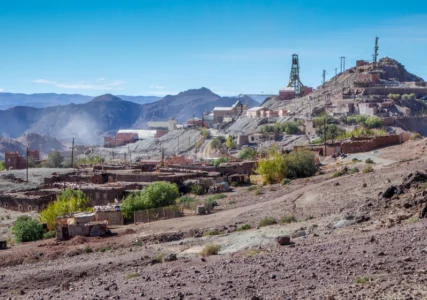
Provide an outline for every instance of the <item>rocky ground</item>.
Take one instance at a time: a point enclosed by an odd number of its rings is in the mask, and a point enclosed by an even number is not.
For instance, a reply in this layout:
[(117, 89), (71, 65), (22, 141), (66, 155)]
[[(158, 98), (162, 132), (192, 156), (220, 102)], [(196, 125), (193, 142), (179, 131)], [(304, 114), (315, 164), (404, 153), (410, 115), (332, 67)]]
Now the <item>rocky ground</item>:
[[(337, 177), (331, 176), (340, 168), (356, 166), (361, 170), (367, 165), (363, 162), (352, 162), (351, 159), (324, 161), (323, 174), (307, 179), (296, 180), (285, 186), (264, 186), (261, 193), (241, 187), (220, 201), (219, 209), (214, 213), (204, 216), (190, 216), (178, 219), (126, 226), (112, 230), (118, 235), (104, 238), (77, 238), (61, 243), (49, 240), (19, 245), (0, 253), (0, 298), (9, 299), (275, 299), (425, 299), (427, 295), (427, 244), (425, 237), (427, 221), (418, 217), (426, 202), (423, 192), (423, 180), (414, 171), (425, 172), (427, 159), (425, 155), (426, 139), (358, 155), (374, 159), (374, 171), (365, 174), (361, 172)], [(258, 228), (259, 221), (267, 216), (279, 219), (285, 216), (294, 216), (298, 222), (279, 224)], [(197, 253), (208, 244), (220, 245), (219, 254), (200, 259)], [(290, 236), (292, 244), (281, 246), (276, 240), (277, 236)], [(250, 224), (252, 229), (236, 231), (242, 224)], [(219, 235), (205, 235), (215, 229)]]

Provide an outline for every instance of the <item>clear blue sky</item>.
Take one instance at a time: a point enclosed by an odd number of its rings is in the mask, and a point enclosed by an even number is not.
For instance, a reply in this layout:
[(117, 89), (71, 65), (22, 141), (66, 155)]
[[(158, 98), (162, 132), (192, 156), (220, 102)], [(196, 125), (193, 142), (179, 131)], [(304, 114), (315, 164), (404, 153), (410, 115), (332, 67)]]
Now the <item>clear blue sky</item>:
[(73, 93), (96, 95), (107, 93), (133, 95), (159, 95), (172, 94), (192, 88), (206, 87), (221, 95), (235, 95), (241, 93), (275, 93), (288, 82), (292, 52), (299, 54), (303, 84), (317, 87), (321, 82), (321, 71), (326, 68), (329, 79), (339, 67), (339, 56), (347, 56), (346, 67), (354, 65), (356, 59), (372, 59), (375, 35), (380, 37), (380, 57), (390, 56), (404, 64), (408, 70), (427, 79), (427, 1), (364, 1), (312, 1), (260, 0), (256, 1), (224, 0), (113, 1), (105, 0), (61, 0), (49, 1), (27, 0), (0, 0), (0, 90), (7, 92), (38, 93), (42, 92)]

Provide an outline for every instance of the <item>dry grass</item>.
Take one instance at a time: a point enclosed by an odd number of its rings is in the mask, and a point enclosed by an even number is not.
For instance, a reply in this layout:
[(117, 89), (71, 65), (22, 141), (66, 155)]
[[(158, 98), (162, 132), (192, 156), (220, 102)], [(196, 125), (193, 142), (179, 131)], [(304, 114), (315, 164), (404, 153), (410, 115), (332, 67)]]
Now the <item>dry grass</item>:
[(221, 246), (216, 244), (207, 244), (199, 254), (200, 256), (205, 257), (213, 255), (217, 255), (221, 248)]

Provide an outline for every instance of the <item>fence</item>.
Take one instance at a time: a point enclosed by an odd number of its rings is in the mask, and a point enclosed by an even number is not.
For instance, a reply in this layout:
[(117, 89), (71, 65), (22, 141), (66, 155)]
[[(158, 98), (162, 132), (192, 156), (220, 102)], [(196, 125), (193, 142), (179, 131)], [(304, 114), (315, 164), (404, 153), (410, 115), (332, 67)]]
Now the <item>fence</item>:
[(179, 206), (167, 206), (169, 207), (164, 207), (156, 208), (140, 211), (134, 212), (134, 222), (137, 223), (145, 223), (155, 221), (175, 218), (182, 217), (184, 216), (183, 207)]

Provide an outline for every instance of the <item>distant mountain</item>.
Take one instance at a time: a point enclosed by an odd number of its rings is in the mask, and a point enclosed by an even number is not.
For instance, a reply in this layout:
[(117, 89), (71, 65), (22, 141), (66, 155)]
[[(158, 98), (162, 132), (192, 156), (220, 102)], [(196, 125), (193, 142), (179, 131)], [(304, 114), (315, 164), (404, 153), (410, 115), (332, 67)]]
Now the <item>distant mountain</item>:
[[(67, 105), (72, 103), (76, 104), (80, 104), (85, 103), (92, 100), (95, 97), (77, 94), (65, 94), (45, 93), (33, 94), (11, 93), (4, 93), (0, 92), (0, 109), (2, 110), (17, 106), (27, 106), (37, 108), (42, 108), (61, 105)], [(140, 104), (150, 103), (161, 99), (161, 97), (153, 96), (129, 96), (121, 95), (117, 97), (122, 99)]]
[(48, 136), (44, 136), (34, 133), (25, 133), (22, 137), (15, 139), (6, 138), (0, 137), (0, 160), (4, 160), (4, 152), (17, 152), (21, 155), (25, 155), (27, 146), (30, 149), (39, 149), (41, 157), (55, 150), (62, 151), (66, 150), (68, 148), (56, 139)]
[[(0, 135), (4, 137), (17, 138), (26, 133), (32, 132), (57, 138), (64, 143), (70, 143), (72, 138), (76, 138), (76, 143), (83, 144), (100, 144), (104, 135), (113, 133), (119, 129), (134, 128), (146, 128), (148, 120), (166, 120), (173, 116), (179, 122), (184, 122), (194, 115), (199, 116), (207, 110), (211, 110), (216, 106), (230, 106), (236, 102), (238, 98), (221, 97), (213, 93), (208, 89), (202, 88), (186, 91), (174, 96), (170, 95), (153, 103), (145, 104), (139, 104), (124, 100), (116, 96), (108, 94), (97, 97), (86, 103), (55, 106), (44, 108), (38, 108), (19, 106), (0, 111)], [(250, 98), (240, 99), (251, 107), (259, 104)]]

